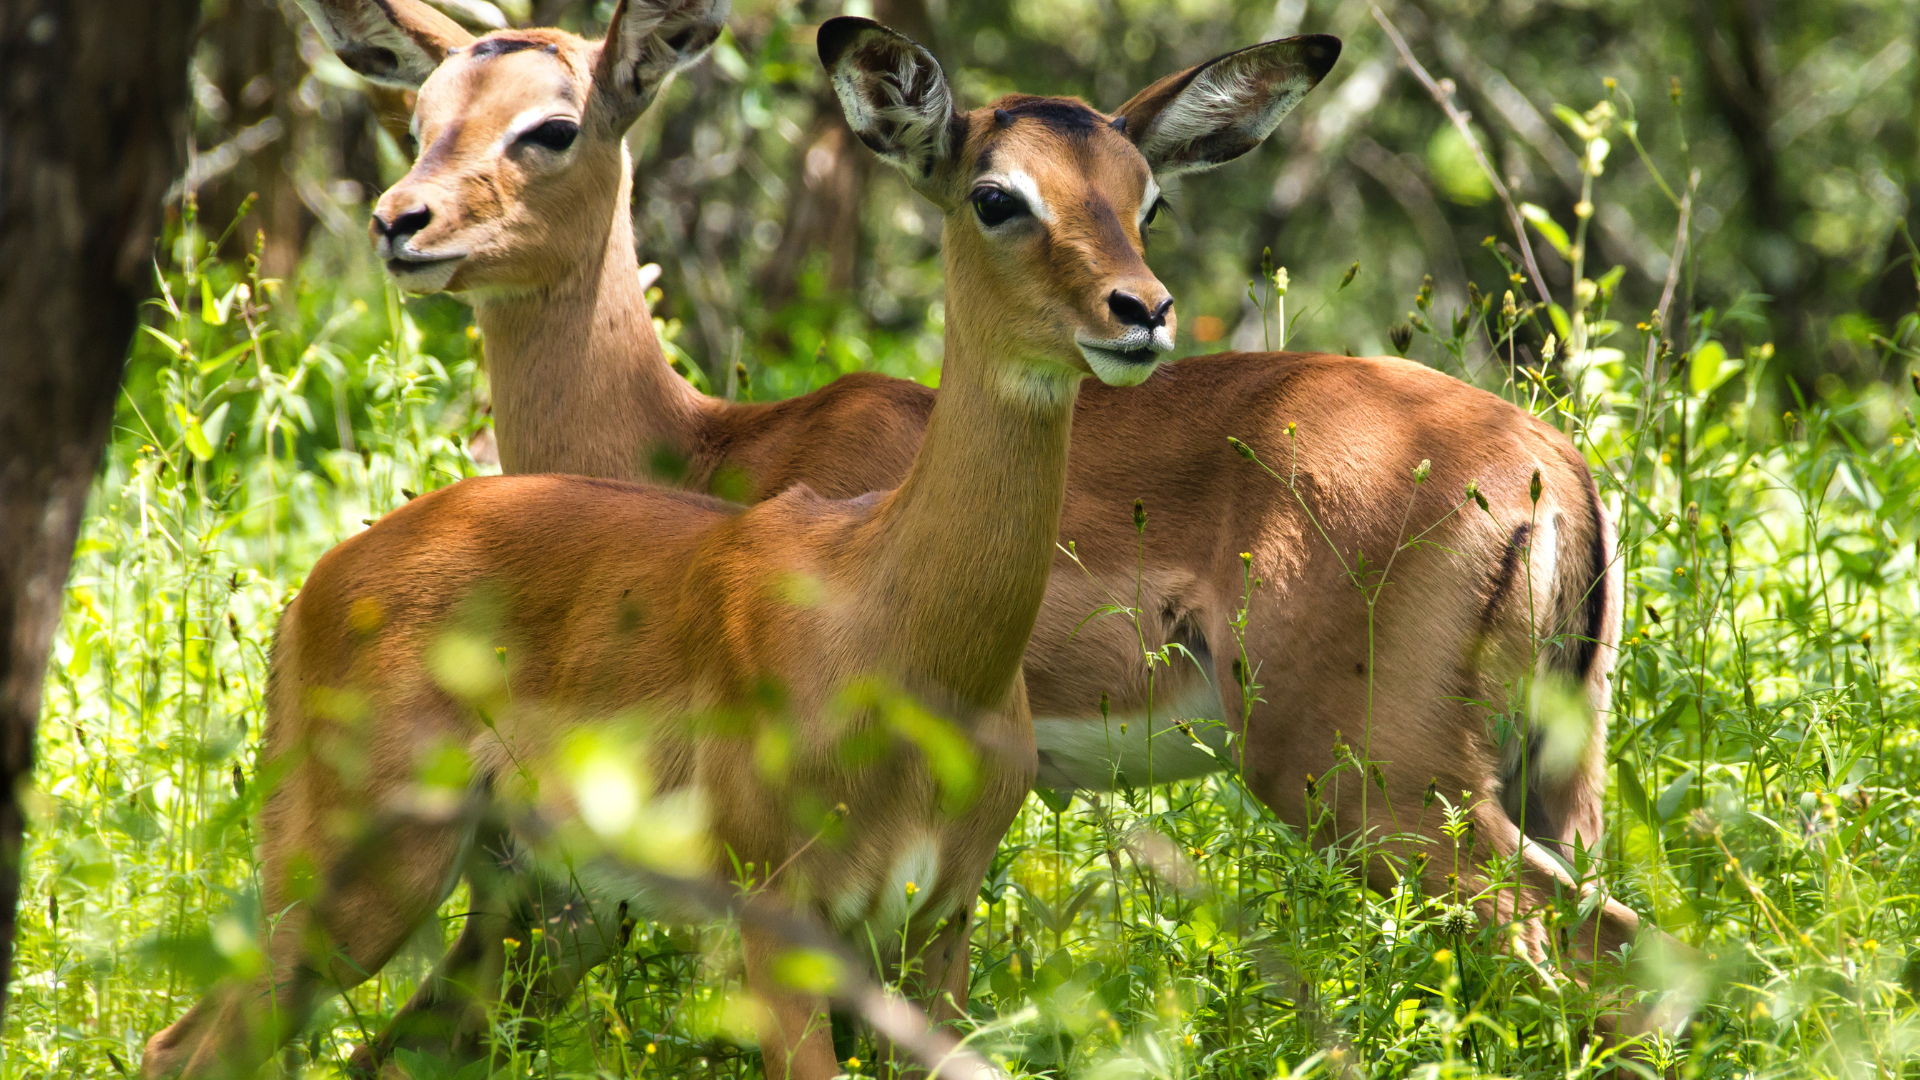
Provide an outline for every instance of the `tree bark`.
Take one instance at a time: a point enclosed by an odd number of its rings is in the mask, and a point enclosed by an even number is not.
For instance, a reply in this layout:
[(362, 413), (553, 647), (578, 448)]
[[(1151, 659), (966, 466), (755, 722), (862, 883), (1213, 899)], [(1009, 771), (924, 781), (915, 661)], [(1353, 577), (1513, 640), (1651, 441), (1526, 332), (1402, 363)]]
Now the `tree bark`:
[(107, 438), (125, 358), (141, 304), (151, 293), (151, 246), (162, 222), (162, 196), (180, 169), (188, 94), (187, 69), (200, 0), (0, 0), (0, 674), (0, 1020), (12, 961), (25, 818), (20, 796), (31, 768), (43, 677), (79, 522)]

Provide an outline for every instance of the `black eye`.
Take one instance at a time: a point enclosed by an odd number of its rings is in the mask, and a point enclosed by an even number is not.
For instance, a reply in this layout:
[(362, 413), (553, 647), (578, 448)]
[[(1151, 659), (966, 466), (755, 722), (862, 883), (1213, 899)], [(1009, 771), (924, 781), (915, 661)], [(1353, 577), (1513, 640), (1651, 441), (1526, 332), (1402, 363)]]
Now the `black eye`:
[(982, 224), (989, 227), (997, 226), (1017, 216), (1029, 213), (1028, 207), (1021, 199), (998, 187), (982, 187), (974, 192), (971, 200), (977, 215)]
[(1149, 206), (1141, 223), (1143, 229), (1151, 226), (1155, 221), (1166, 204), (1164, 199), (1157, 198), (1154, 203)]
[(554, 152), (564, 151), (572, 145), (578, 135), (579, 127), (577, 123), (563, 119), (551, 119), (522, 134), (517, 141), (524, 144), (536, 145)]

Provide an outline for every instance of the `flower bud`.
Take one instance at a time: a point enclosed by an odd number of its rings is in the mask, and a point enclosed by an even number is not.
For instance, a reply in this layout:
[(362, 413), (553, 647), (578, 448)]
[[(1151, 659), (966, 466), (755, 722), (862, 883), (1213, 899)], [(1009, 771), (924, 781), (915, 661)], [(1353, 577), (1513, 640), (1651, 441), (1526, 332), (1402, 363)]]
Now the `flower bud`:
[(1360, 269), (1360, 263), (1356, 260), (1348, 269), (1343, 276), (1338, 286), (1338, 290), (1342, 290), (1352, 283)]
[(1393, 326), (1389, 332), (1389, 342), (1399, 356), (1405, 356), (1412, 342), (1413, 330), (1411, 326), (1403, 323)]
[(1530, 482), (1529, 489), (1530, 500), (1537, 505), (1541, 496), (1543, 488), (1542, 472), (1536, 468), (1533, 472)]

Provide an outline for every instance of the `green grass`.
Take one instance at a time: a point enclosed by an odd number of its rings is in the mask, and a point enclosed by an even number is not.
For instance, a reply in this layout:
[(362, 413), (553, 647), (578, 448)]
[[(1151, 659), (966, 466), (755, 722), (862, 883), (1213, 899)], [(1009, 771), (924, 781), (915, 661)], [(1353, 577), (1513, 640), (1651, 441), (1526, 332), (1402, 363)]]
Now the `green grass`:
[[(1619, 895), (1702, 957), (1658, 968), (1650, 999), (1680, 997), (1694, 1018), (1682, 1041), (1608, 1046), (1588, 1038), (1596, 995), (1513, 958), (1451, 898), (1365, 889), (1357, 871), (1389, 838), (1345, 837), (1317, 849), (1249, 798), (1231, 776), (1065, 802), (1034, 797), (1007, 837), (976, 909), (973, 1042), (1017, 1074), (1086, 1077), (1594, 1075), (1616, 1065), (1713, 1077), (1901, 1075), (1920, 1047), (1920, 803), (1916, 803), (1920, 462), (1907, 386), (1823, 384), (1817, 401), (1775, 399), (1766, 346), (1727, 351), (1725, 327), (1753, 330), (1749, 305), (1699, 310), (1644, 380), (1645, 333), (1609, 312), (1606, 277), (1571, 311), (1501, 311), (1502, 281), (1465, 314), (1415, 298), (1413, 355), (1497, 389), (1569, 432), (1589, 455), (1620, 524), (1629, 598), (1608, 752), (1614, 780), (1600, 868)], [(248, 929), (258, 917), (250, 819), (262, 790), (253, 763), (273, 621), (318, 555), (406, 497), (476, 472), (463, 444), (477, 424), (477, 349), (456, 301), (391, 296), (361, 243), (322, 244), (298, 282), (268, 283), (212, 259), (190, 220), (162, 261), (167, 293), (137, 344), (113, 443), (83, 532), (48, 685), (14, 996), (0, 1049), (0, 1078), (115, 1075), (212, 980), (259, 964)], [(642, 927), (559, 1018), (542, 1026), (500, 1014), (499, 1032), (520, 1034), (508, 1075), (747, 1076), (760, 1070), (740, 1023), (737, 947), (726, 928)], [(333, 1075), (349, 1048), (393, 1011), (458, 927), (459, 894), (412, 948), (347, 999), (329, 1004), (284, 1061), (289, 1073)], [(762, 395), (806, 388), (819, 344), (845, 332), (846, 313), (812, 300), (788, 328), (796, 358), (752, 372)], [(1497, 363), (1516, 320), (1559, 331), (1587, 350), (1538, 379)], [(929, 328), (828, 350), (831, 363), (924, 374)], [(1883, 345), (1894, 371), (1918, 360), (1912, 316)], [(1287, 300), (1295, 313), (1342, 302), (1338, 286), (1315, 295), (1296, 278)], [(1292, 345), (1315, 345), (1312, 318), (1289, 323)], [(1344, 765), (1363, 789), (1368, 763), (1351, 750)]]

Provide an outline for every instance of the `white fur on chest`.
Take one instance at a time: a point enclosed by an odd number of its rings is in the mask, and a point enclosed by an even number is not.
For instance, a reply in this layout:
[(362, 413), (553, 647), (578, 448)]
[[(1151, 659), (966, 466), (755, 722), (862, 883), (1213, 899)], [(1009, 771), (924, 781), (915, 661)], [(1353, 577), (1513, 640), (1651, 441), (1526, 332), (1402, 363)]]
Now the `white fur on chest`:
[[(825, 890), (826, 911), (836, 927), (847, 932), (866, 924), (881, 938), (899, 933), (936, 893), (941, 867), (939, 838), (929, 831), (919, 831), (897, 847), (878, 875), (855, 873), (836, 890)], [(944, 912), (928, 912), (936, 917)]]
[(1225, 760), (1194, 744), (1194, 735), (1219, 754), (1226, 754), (1227, 736), (1223, 723), (1225, 713), (1218, 693), (1209, 682), (1153, 710), (1153, 715), (1113, 713), (1108, 717), (1036, 717), (1034, 722), (1039, 761), (1038, 784), (1059, 789), (1109, 790), (1122, 785), (1142, 786), (1203, 776), (1225, 768)]

